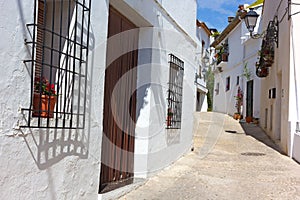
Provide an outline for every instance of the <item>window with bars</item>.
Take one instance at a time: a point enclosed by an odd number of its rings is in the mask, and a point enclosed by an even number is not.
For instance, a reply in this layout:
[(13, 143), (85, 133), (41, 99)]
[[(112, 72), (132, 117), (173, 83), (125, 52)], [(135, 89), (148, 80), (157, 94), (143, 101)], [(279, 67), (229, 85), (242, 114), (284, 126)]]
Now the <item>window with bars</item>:
[(217, 83), (216, 86), (216, 90), (215, 88), (216, 95), (219, 95), (219, 85), (221, 84)]
[(183, 81), (184, 69), (184, 62), (172, 54), (169, 54), (169, 63), (170, 67), (169, 74), (169, 83), (168, 96), (167, 101), (168, 99), (167, 120), (167, 129), (181, 129), (182, 105)]
[(89, 48), (90, 24), (90, 10), (91, 0), (61, 0), (57, 1), (49, 0), (34, 0), (34, 7), (33, 14), (35, 23), (27, 24), (31, 37), (30, 41), (26, 40), (26, 45), (31, 46), (31, 59), (23, 62), (31, 64), (31, 96), (29, 108), (22, 109), (27, 123), (22, 127), (41, 128), (51, 128), (74, 129), (84, 128), (86, 106), (87, 102), (87, 74), (88, 68), (87, 61)]
[(226, 80), (226, 87), (225, 91), (229, 91), (230, 89), (230, 77), (227, 77)]

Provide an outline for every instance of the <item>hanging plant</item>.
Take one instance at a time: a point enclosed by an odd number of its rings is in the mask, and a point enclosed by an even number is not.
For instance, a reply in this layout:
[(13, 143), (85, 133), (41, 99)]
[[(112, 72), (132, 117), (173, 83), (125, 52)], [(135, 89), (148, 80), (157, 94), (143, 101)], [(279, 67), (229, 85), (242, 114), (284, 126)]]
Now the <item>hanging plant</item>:
[(256, 75), (261, 78), (266, 77), (269, 75), (269, 68), (268, 67), (260, 66), (256, 68)]
[(265, 67), (271, 67), (274, 62), (274, 43), (271, 39), (267, 38), (265, 38), (262, 42), (261, 50), (259, 52), (259, 59), (260, 65), (264, 66)]

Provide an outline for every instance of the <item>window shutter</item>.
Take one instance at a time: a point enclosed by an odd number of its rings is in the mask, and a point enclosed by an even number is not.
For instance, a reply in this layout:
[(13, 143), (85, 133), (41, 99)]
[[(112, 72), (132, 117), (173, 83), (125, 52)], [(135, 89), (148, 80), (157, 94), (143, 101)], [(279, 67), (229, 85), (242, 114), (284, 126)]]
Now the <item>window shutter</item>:
[(41, 77), (42, 70), (43, 52), (43, 46), (44, 34), (45, 18), (45, 2), (43, 1), (38, 1), (38, 7), (37, 26), (37, 30), (36, 49), (36, 57), (35, 74), (35, 78), (40, 77)]

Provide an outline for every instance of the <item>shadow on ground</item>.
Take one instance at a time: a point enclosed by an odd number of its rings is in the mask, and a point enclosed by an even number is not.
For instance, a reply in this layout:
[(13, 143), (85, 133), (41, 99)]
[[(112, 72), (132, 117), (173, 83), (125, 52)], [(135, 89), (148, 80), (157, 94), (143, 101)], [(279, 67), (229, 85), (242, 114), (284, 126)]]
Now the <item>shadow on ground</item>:
[(264, 130), (257, 125), (255, 124), (243, 122), (240, 122), (241, 127), (244, 129), (245, 134), (252, 137), (268, 146), (282, 154), (284, 154), (283, 153), (278, 145), (264, 132)]

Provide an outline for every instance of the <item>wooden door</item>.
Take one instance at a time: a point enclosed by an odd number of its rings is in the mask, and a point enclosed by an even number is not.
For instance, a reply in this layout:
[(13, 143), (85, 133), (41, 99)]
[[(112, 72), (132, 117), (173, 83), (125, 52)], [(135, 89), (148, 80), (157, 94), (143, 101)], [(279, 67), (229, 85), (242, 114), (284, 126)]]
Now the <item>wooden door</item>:
[(246, 93), (247, 91), (246, 104), (246, 116), (250, 116), (253, 117), (253, 80), (249, 81), (247, 83), (247, 89)]
[[(111, 6), (109, 12), (108, 33), (107, 56), (107, 62), (114, 61), (111, 63), (107, 63), (107, 67), (105, 73), (104, 110), (103, 119), (103, 135), (102, 144), (100, 184), (99, 192), (103, 193), (132, 182), (133, 178), (134, 150), (134, 136), (136, 117), (136, 98), (137, 70), (136, 72), (138, 50), (137, 52), (138, 38), (138, 32), (130, 33), (124, 31), (134, 29), (137, 27), (113, 8)], [(114, 55), (120, 48), (123, 51), (122, 56)], [(114, 36), (113, 42), (110, 42), (109, 38)], [(116, 56), (116, 60), (111, 58)]]

